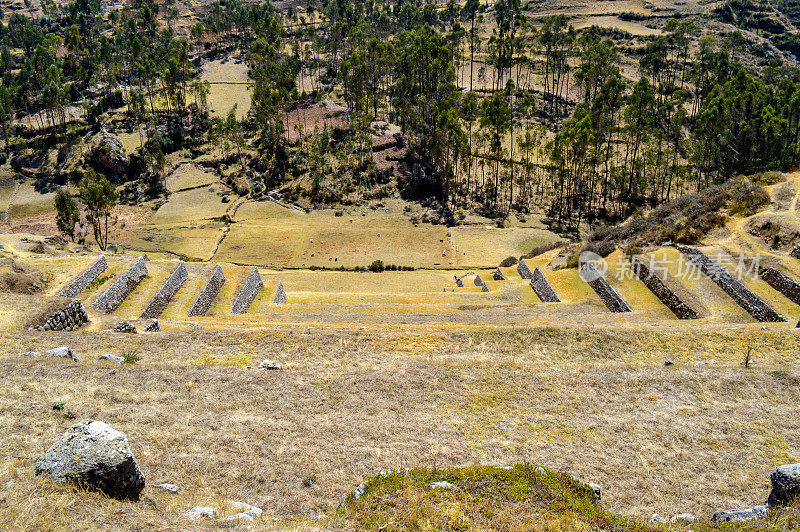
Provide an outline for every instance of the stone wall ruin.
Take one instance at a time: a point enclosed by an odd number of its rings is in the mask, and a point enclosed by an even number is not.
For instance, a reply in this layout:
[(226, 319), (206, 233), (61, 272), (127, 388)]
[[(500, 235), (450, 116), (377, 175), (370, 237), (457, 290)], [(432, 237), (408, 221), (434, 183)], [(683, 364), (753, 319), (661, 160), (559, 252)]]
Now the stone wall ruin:
[(760, 277), (773, 288), (782, 294), (787, 298), (800, 306), (800, 283), (788, 276), (775, 269), (770, 267), (762, 271)]
[(101, 256), (98, 260), (93, 263), (89, 268), (82, 273), (68, 285), (62, 289), (59, 293), (60, 296), (69, 298), (73, 298), (80, 294), (83, 290), (103, 272), (108, 268), (108, 265), (105, 256)]
[(158, 318), (164, 311), (179, 289), (188, 278), (188, 272), (185, 263), (181, 261), (177, 267), (147, 306), (141, 314), (140, 319)]
[(77, 299), (70, 302), (67, 306), (51, 315), (42, 326), (35, 328), (40, 331), (70, 331), (78, 329), (89, 321), (87, 312), (80, 299)]
[(537, 266), (534, 270), (530, 282), (530, 286), (541, 300), (543, 303), (558, 303), (560, 300), (556, 293), (545, 277), (541, 269)]
[(212, 274), (209, 280), (193, 304), (188, 314), (189, 317), (198, 316), (205, 316), (210, 309), (217, 297), (226, 279), (221, 266), (217, 265)]
[(93, 302), (92, 308), (104, 313), (110, 313), (116, 310), (124, 300), (148, 274), (146, 263), (146, 257), (142, 256), (137, 260), (135, 264), (116, 281)]
[(231, 309), (231, 314), (245, 314), (263, 287), (263, 282), (257, 267), (253, 266), (243, 284), (235, 300)]
[(588, 262), (583, 265), (580, 273), (583, 279), (592, 279), (587, 281), (590, 286), (597, 294), (606, 306), (612, 312), (632, 312), (631, 308), (597, 270), (592, 262)]
[(680, 319), (696, 319), (700, 316), (676, 295), (666, 284), (661, 278), (656, 275), (641, 261), (635, 257), (631, 262), (631, 268), (636, 275), (654, 295)]
[(532, 279), (533, 273), (527, 264), (524, 259), (521, 259), (517, 267), (517, 271), (523, 279)]
[(786, 320), (765, 302), (732, 276), (725, 268), (708, 257), (695, 247), (678, 245), (677, 249), (682, 253), (694, 264), (698, 267), (729, 295), (733, 300), (759, 322), (785, 322)]
[(279, 281), (277, 289), (274, 297), (273, 298), (273, 304), (285, 304), (288, 300), (287, 295), (281, 281)]

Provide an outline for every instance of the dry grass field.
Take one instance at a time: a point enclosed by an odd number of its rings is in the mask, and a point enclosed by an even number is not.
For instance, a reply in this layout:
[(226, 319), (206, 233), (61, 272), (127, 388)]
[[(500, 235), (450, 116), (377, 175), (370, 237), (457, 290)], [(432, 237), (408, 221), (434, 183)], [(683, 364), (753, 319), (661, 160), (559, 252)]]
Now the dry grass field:
[[(602, 485), (604, 509), (646, 521), (654, 511), (666, 516), (688, 511), (707, 518), (715, 509), (752, 506), (762, 502), (768, 490), (768, 473), (774, 465), (799, 460), (800, 423), (794, 414), (800, 380), (800, 337), (794, 332), (746, 326), (726, 330), (619, 327), (612, 331), (599, 324), (574, 329), (485, 327), (459, 332), (433, 326), (408, 330), (328, 326), (321, 323), (316, 327), (276, 326), (244, 332), (234, 329), (130, 335), (96, 332), (68, 333), (5, 333), (0, 358), (6, 392), (0, 396), (0, 421), (10, 429), (0, 443), (0, 487), (13, 480), (18, 486), (1, 491), (0, 526), (18, 529), (141, 529), (189, 527), (181, 513), (195, 504), (223, 508), (224, 499), (243, 500), (266, 510), (258, 527), (327, 527), (341, 524), (334, 512), (339, 501), (365, 477), (392, 467), (445, 467), (526, 462), (539, 464)], [(32, 478), (31, 463), (73, 421), (51, 408), (59, 400), (78, 418), (100, 418), (127, 433), (148, 482), (141, 503), (122, 503)], [(16, 358), (17, 352), (45, 349), (70, 344), (83, 359), (78, 364), (55, 359)], [(97, 354), (135, 349), (142, 358), (137, 364), (118, 366), (96, 361)], [(284, 371), (264, 372), (245, 368), (267, 357), (283, 363)], [(748, 344), (756, 348), (755, 366), (746, 370), (740, 363)], [(161, 482), (177, 483), (184, 492), (176, 497), (151, 486)], [(676, 366), (663, 367), (664, 359), (675, 360)]]

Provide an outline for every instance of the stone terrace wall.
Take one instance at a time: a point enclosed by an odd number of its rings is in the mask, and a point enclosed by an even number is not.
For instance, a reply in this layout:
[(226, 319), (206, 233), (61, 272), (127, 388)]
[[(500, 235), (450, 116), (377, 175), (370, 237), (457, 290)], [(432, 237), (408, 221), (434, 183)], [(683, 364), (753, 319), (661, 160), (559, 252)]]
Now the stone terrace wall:
[(533, 273), (527, 264), (524, 259), (521, 259), (517, 268), (517, 271), (523, 279), (532, 279)]
[(474, 279), (474, 284), (475, 286), (480, 287), (484, 285), (484, 282), (480, 276), (481, 275), (476, 275), (476, 276)]
[(546, 303), (556, 303), (561, 301), (554, 290), (547, 280), (540, 268), (538, 266), (534, 269), (530, 283), (530, 286), (541, 300)]
[(280, 280), (273, 300), (273, 304), (285, 304), (288, 300), (287, 295), (281, 281)]
[(785, 322), (786, 320), (766, 303), (737, 280), (723, 267), (702, 253), (699, 249), (689, 246), (677, 246), (678, 250), (686, 256), (691, 262), (697, 266), (719, 286), (738, 304), (759, 322)]
[(249, 274), (242, 286), (234, 302), (231, 310), (231, 314), (245, 314), (263, 286), (263, 282), (261, 278), (257, 267), (252, 266)]
[(500, 268), (498, 267), (495, 271), (493, 275), (493, 279), (497, 281), (504, 281), (506, 280), (505, 276)]
[(592, 263), (587, 262), (583, 266), (581, 272), (581, 276), (585, 279), (589, 278), (593, 280), (587, 282), (597, 294), (606, 306), (612, 312), (632, 312), (631, 308), (600, 274)]
[(654, 295), (680, 319), (696, 319), (699, 317), (697, 313), (679, 298), (665, 283), (662, 279), (652, 273), (646, 265), (636, 257), (631, 262), (631, 268), (637, 276)]
[(136, 262), (133, 266), (96, 299), (92, 305), (94, 309), (104, 313), (110, 313), (117, 309), (122, 302), (148, 274), (146, 263), (146, 257), (142, 256)]
[(204, 316), (210, 309), (217, 297), (222, 287), (226, 280), (221, 266), (217, 265), (208, 282), (196, 299), (187, 316)]
[(48, 318), (44, 324), (36, 329), (42, 331), (71, 331), (77, 329), (89, 321), (87, 312), (81, 301), (76, 299), (71, 302), (64, 308), (56, 312)]
[(108, 266), (105, 256), (101, 256), (98, 260), (93, 263), (89, 268), (82, 273), (68, 285), (59, 292), (59, 295), (63, 297), (74, 298), (79, 294), (94, 280), (109, 267)]
[(773, 288), (778, 291), (791, 301), (800, 305), (800, 285), (797, 281), (773, 268), (768, 268), (761, 272), (761, 278)]
[(184, 262), (180, 262), (179, 266), (174, 271), (167, 280), (142, 313), (140, 319), (158, 318), (164, 311), (179, 289), (188, 278), (188, 272)]

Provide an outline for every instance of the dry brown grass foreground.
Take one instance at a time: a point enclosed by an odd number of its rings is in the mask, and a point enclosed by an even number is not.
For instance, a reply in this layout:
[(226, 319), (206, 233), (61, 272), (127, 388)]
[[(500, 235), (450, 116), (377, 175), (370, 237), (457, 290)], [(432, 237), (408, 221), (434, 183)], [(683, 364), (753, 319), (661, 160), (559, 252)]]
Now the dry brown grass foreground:
[[(469, 332), (330, 329), (171, 332), (133, 335), (105, 333), (4, 333), (0, 347), (0, 425), (0, 529), (187, 529), (181, 513), (195, 504), (220, 507), (227, 498), (262, 506), (266, 513), (259, 526), (336, 526), (317, 515), (332, 515), (342, 497), (363, 479), (384, 468), (465, 466), (479, 464), (537, 463), (602, 485), (605, 509), (646, 520), (655, 512), (668, 516), (686, 511), (707, 517), (713, 510), (761, 504), (768, 493), (768, 474), (774, 465), (800, 460), (800, 336), (794, 331), (753, 328), (695, 332), (669, 330), (605, 332), (601, 330), (553, 329), (480, 330)], [(64, 417), (67, 410), (78, 419), (98, 418), (127, 433), (148, 483), (141, 503), (123, 503), (32, 478), (32, 459), (42, 453), (74, 420)], [(57, 359), (16, 358), (18, 352), (45, 349), (70, 344), (83, 358), (79, 364)], [(120, 366), (95, 360), (103, 352), (119, 353), (136, 348), (142, 358), (137, 364)], [(284, 371), (261, 372), (243, 367), (266, 357), (282, 362)], [(174, 496), (150, 486), (163, 482), (179, 484), (184, 493)], [(747, 345), (753, 345), (755, 364), (749, 370), (740, 365)], [(55, 401), (66, 403), (61, 413), (51, 408)], [(665, 358), (677, 362), (665, 368)]]

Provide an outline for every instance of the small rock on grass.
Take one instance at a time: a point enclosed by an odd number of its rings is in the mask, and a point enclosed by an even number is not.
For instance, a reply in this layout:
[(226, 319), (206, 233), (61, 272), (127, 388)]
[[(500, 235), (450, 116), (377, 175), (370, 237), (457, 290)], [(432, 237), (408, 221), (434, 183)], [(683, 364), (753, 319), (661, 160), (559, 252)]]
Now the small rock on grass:
[(773, 506), (788, 503), (800, 496), (800, 463), (779, 466), (771, 473), (770, 477), (772, 489), (768, 499), (768, 505)]
[(70, 347), (62, 346), (46, 351), (45, 355), (54, 357), (65, 358), (69, 358), (76, 362), (80, 361), (76, 353)]
[(119, 364), (123, 364), (125, 359), (121, 357), (116, 355), (110, 354), (104, 354), (97, 357), (101, 360), (106, 360), (118, 363)]
[(163, 483), (161, 484), (155, 485), (154, 487), (162, 489), (171, 493), (175, 493), (176, 494), (180, 493), (180, 489), (177, 485), (168, 483)]
[(282, 370), (282, 365), (276, 361), (265, 359), (257, 367), (257, 369), (266, 370)]
[(262, 510), (255, 506), (242, 502), (229, 500), (227, 501), (230, 506), (238, 510), (242, 510), (244, 512), (251, 512), (257, 516), (261, 516)]
[(43, 357), (42, 353), (31, 351), (27, 351), (29, 352), (24, 352), (19, 354), (18, 357), (29, 357), (27, 356), (34, 357)]
[(438, 481), (440, 482), (435, 482), (430, 484), (430, 487), (433, 488), (447, 489), (450, 490), (456, 489), (455, 485), (449, 482), (445, 481)]
[(650, 521), (651, 523), (660, 524), (664, 524), (668, 523), (668, 520), (662, 517), (658, 514), (654, 514), (651, 518)]
[(196, 506), (184, 513), (184, 516), (188, 518), (193, 520), (204, 519), (210, 519), (215, 518), (217, 514), (216, 510), (210, 507), (206, 507)]
[(767, 506), (758, 506), (751, 509), (741, 509), (718, 511), (713, 514), (711, 520), (713, 522), (743, 522), (759, 518), (765, 517), (767, 512)]
[(676, 523), (681, 522), (690, 523), (696, 521), (696, 517), (692, 514), (688, 513), (684, 513), (673, 516), (670, 520), (670, 523)]

